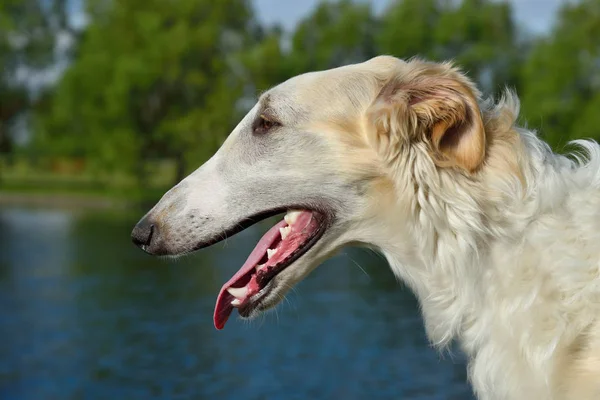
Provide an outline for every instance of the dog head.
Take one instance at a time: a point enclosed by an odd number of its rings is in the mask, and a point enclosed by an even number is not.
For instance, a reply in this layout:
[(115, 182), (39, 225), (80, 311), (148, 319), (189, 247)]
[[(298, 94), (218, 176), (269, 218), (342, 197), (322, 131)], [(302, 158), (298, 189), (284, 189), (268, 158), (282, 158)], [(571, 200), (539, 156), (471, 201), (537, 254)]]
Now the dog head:
[(412, 220), (419, 218), (417, 184), (444, 169), (465, 175), (477, 173), (485, 159), (486, 137), (477, 100), (479, 95), (469, 80), (449, 65), (415, 61), (405, 62), (396, 58), (384, 56), (359, 64), (297, 76), (264, 93), (211, 159), (164, 195), (160, 202), (135, 226), (132, 236), (135, 243), (150, 254), (175, 255), (191, 252), (219, 241), (264, 218), (284, 213), (285, 217), (264, 236), (241, 269), (220, 291), (215, 312), (215, 326), (221, 329), (235, 306), (243, 316), (250, 316), (277, 304), (283, 294), (334, 252), (347, 244), (362, 244), (382, 249), (393, 245), (408, 257), (418, 249)]

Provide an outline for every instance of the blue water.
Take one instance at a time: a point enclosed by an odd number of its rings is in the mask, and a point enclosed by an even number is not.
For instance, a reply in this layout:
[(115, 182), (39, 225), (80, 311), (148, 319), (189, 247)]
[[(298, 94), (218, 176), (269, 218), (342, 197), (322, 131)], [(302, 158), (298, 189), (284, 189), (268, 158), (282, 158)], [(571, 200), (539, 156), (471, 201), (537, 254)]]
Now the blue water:
[(288, 296), (288, 301), (263, 318), (248, 323), (233, 316), (223, 331), (214, 330), (211, 315), (218, 290), (243, 262), (269, 223), (260, 224), (223, 243), (177, 261), (155, 258), (146, 255), (130, 244), (129, 231), (142, 212), (118, 213), (13, 208), (0, 210), (0, 399), (45, 399), (452, 399), (472, 399), (461, 355), (441, 356), (427, 344), (417, 303), (411, 293), (395, 280), (382, 259), (367, 251), (351, 248), (318, 268)]

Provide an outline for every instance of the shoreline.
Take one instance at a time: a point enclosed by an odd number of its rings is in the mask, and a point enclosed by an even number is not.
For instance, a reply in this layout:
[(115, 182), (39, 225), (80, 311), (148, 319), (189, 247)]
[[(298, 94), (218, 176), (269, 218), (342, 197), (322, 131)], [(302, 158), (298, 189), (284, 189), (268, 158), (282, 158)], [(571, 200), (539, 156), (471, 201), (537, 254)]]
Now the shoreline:
[(0, 190), (0, 207), (5, 206), (21, 206), (38, 207), (61, 208), (112, 209), (123, 209), (132, 208), (142, 202), (131, 199), (125, 199), (107, 195), (107, 196), (92, 194), (62, 193), (38, 193), (16, 192), (8, 192)]

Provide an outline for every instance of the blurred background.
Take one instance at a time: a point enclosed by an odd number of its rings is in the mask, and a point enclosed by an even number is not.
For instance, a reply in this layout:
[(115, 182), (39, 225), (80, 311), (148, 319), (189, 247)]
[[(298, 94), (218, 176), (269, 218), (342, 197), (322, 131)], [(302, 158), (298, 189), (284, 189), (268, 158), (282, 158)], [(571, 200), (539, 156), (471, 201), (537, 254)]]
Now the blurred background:
[(258, 225), (227, 241), (177, 262), (147, 256), (130, 244), (130, 228), (165, 191), (201, 164), (215, 151), (263, 90), (299, 73), (363, 61), (378, 54), (456, 61), (490, 96), (498, 95), (505, 85), (516, 89), (522, 100), (522, 124), (536, 130), (559, 152), (572, 138), (600, 138), (600, 0), (375, 0), (369, 1), (261, 0), (0, 0), (0, 301), (0, 399), (8, 399), (376, 399), (471, 399), (463, 358), (458, 350), (441, 355), (427, 344), (416, 300), (392, 275), (381, 257), (359, 249), (349, 249), (315, 271), (278, 310), (250, 324), (233, 318), (221, 333), (212, 327), (212, 309), (220, 286), (239, 268), (269, 223)]

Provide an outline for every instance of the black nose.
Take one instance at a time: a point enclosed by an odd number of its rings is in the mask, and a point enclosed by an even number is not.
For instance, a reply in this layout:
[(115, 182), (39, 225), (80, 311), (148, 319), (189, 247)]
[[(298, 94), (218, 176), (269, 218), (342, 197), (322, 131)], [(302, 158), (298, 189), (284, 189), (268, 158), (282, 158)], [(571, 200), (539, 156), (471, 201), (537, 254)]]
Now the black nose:
[(147, 216), (140, 220), (134, 228), (131, 234), (132, 239), (133, 243), (139, 247), (143, 250), (147, 251), (150, 247), (152, 243), (153, 238), (156, 238), (158, 231), (158, 226)]

